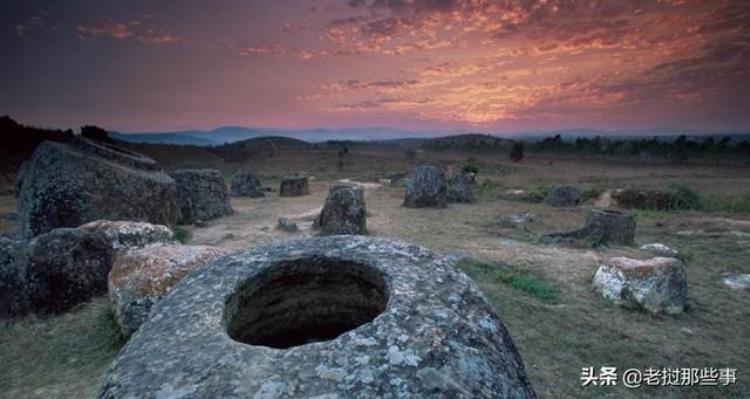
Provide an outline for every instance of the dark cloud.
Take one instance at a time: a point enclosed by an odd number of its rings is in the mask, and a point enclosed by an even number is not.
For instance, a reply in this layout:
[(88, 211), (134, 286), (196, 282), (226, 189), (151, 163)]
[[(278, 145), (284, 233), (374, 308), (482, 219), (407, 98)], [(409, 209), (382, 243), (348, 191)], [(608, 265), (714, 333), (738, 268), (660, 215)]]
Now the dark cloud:
[(726, 33), (743, 33), (748, 34), (750, 31), (750, 2), (746, 1), (737, 3), (730, 3), (713, 12), (703, 19), (699, 27), (695, 32), (703, 34)]
[(354, 8), (359, 8), (365, 6), (367, 2), (367, 0), (349, 0), (348, 5)]

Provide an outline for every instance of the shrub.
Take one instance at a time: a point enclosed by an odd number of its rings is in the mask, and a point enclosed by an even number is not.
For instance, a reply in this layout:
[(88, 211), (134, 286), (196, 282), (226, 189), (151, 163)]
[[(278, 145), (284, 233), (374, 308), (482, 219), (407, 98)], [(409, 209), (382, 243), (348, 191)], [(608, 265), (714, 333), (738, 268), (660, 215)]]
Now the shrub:
[(511, 149), (510, 155), (510, 159), (514, 162), (520, 162), (524, 157), (524, 143), (521, 141), (515, 141)]
[(650, 190), (636, 190), (630, 189), (615, 193), (613, 196), (620, 206), (627, 208), (646, 210), (673, 211), (688, 210), (698, 210), (703, 209), (703, 202), (700, 194), (683, 182), (676, 181), (668, 184), (667, 189), (662, 191)]
[(547, 197), (549, 193), (555, 186), (547, 183), (538, 184), (528, 191), (527, 197), (529, 201), (534, 202), (542, 202)]
[(174, 234), (174, 238), (178, 241), (183, 244), (185, 244), (190, 241), (192, 237), (192, 233), (188, 230), (183, 227), (178, 226), (173, 229)]
[(471, 173), (478, 174), (479, 170), (476, 160), (474, 158), (470, 158), (466, 160), (465, 160), (462, 165), (462, 171), (467, 173)]
[(594, 199), (598, 198), (603, 194), (605, 190), (603, 187), (599, 186), (594, 186), (596, 187), (591, 187), (584, 190), (583, 189), (582, 196), (582, 200), (585, 201), (590, 199)]
[(683, 182), (676, 181), (669, 183), (668, 190), (670, 201), (668, 205), (668, 210), (697, 210), (702, 208), (702, 200), (700, 194)]
[(109, 136), (107, 131), (97, 126), (87, 125), (80, 128), (81, 136), (92, 140), (110, 143), (115, 143)]

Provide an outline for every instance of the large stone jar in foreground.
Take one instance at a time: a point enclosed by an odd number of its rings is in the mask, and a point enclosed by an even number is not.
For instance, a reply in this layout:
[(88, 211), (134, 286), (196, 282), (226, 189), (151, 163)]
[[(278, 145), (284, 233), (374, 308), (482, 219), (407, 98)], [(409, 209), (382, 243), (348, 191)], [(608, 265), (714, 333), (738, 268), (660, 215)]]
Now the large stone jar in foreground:
[(144, 397), (239, 398), (256, 397), (498, 397), (508, 398), (535, 397), (520, 357), (506, 329), (473, 282), (449, 260), (426, 249), (398, 241), (361, 236), (332, 236), (273, 244), (222, 258), (186, 278), (155, 306), (148, 319), (125, 346), (109, 370), (100, 398)]

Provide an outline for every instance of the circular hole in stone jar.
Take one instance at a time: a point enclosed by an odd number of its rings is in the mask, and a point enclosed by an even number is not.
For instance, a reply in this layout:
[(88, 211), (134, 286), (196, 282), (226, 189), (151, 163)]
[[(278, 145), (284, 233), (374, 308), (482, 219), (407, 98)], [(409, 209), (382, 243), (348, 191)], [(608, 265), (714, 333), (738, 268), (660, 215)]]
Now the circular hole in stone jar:
[(322, 257), (311, 257), (276, 263), (243, 283), (228, 299), (224, 312), (224, 318), (228, 334), (233, 340), (247, 344), (279, 348), (286, 348), (334, 339), (340, 335), (371, 321), (384, 311), (388, 302), (387, 289), (383, 273), (372, 267), (353, 261)]

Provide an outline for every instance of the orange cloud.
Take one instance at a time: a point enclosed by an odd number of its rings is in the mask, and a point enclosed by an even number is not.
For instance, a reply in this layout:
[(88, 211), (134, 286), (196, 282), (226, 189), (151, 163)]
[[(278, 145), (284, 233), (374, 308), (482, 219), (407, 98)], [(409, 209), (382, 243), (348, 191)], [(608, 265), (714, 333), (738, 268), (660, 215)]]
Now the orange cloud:
[(87, 25), (78, 25), (76, 28), (80, 38), (93, 37), (108, 37), (121, 40), (130, 39), (140, 42), (154, 45), (173, 44), (181, 41), (179, 37), (173, 34), (168, 33), (162, 28), (152, 24), (144, 24), (138, 20), (132, 20), (127, 22), (123, 22), (107, 21), (99, 24)]

